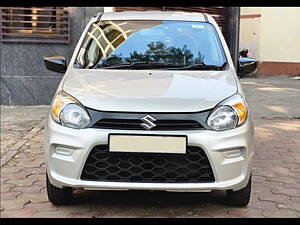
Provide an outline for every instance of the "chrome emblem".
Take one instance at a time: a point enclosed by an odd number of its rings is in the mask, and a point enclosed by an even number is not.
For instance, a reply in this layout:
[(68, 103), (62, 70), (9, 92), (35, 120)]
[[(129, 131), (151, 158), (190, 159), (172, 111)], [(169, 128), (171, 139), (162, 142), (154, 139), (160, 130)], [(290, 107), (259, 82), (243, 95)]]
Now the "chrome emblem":
[(149, 130), (156, 126), (157, 125), (152, 122), (156, 121), (156, 119), (149, 115), (146, 116), (141, 119), (144, 123), (139, 124), (147, 130)]

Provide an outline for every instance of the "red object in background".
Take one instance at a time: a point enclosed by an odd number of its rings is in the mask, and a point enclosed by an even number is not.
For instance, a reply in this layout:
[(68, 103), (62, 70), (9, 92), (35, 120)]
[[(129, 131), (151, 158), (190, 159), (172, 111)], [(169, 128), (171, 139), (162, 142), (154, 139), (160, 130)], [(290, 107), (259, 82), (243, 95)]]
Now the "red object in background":
[(248, 57), (248, 51), (249, 53), (248, 49), (243, 49), (245, 50), (240, 51), (240, 56), (243, 57)]

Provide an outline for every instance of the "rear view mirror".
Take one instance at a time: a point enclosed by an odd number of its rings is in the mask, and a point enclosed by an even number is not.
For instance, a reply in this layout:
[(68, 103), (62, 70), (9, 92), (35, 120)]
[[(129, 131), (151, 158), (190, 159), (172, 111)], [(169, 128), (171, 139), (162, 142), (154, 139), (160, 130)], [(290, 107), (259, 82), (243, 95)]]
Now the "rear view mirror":
[(257, 61), (255, 59), (251, 58), (239, 58), (238, 72), (237, 70), (237, 72), (239, 77), (243, 77), (242, 76), (255, 74), (257, 71)]
[(67, 68), (66, 61), (64, 57), (60, 56), (53, 56), (51, 57), (44, 57), (44, 63), (46, 68), (51, 71), (61, 73), (65, 73)]

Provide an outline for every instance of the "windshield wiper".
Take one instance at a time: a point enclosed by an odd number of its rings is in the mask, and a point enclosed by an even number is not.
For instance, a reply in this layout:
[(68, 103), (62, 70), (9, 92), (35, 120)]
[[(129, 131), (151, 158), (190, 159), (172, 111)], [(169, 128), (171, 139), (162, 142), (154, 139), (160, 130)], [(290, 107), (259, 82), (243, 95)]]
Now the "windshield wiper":
[(174, 67), (178, 68), (183, 66), (173, 63), (154, 62), (135, 62), (133, 63), (125, 63), (109, 66), (96, 66), (96, 68), (111, 69), (149, 69), (166, 68), (174, 68)]
[(186, 66), (181, 67), (177, 68), (170, 68), (167, 70), (217, 70), (219, 71), (224, 69), (224, 68), (227, 64), (227, 62), (225, 62), (222, 66), (212, 65), (201, 64), (197, 64)]

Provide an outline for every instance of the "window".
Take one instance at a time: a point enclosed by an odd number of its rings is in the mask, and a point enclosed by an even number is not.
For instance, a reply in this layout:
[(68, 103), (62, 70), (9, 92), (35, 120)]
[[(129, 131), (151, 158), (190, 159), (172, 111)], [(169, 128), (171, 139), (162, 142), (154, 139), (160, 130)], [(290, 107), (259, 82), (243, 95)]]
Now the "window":
[(2, 7), (0, 11), (1, 29), (0, 28), (2, 42), (43, 42), (52, 43), (50, 42), (59, 43), (69, 43), (69, 16), (68, 12), (65, 8), (61, 7), (46, 7), (42, 8), (32, 7)]
[(127, 20), (129, 21), (102, 21), (92, 24), (86, 36), (83, 44), (79, 52), (75, 65), (81, 68), (102, 68), (121, 65), (135, 63), (151, 64), (155, 63), (164, 68), (165, 66), (176, 67), (183, 67), (197, 65), (209, 65), (221, 67), (226, 61), (222, 46), (213, 25), (201, 22), (185, 21), (160, 21), (156, 20), (142, 21)]

